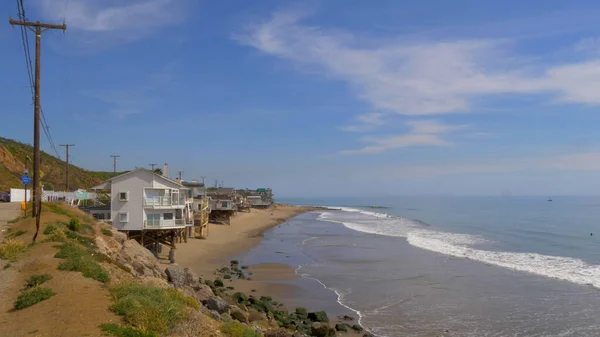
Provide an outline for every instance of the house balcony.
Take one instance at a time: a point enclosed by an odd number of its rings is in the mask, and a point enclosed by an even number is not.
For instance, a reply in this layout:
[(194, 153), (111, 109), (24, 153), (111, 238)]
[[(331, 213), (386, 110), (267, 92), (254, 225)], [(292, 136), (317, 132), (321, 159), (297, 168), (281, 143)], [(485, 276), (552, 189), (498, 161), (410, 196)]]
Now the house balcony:
[(184, 219), (174, 219), (170, 220), (158, 219), (149, 219), (144, 221), (144, 228), (147, 229), (162, 229), (181, 228), (186, 226), (186, 220)]
[(186, 203), (185, 198), (178, 198), (169, 196), (165, 197), (161, 196), (155, 196), (153, 197), (145, 197), (143, 200), (143, 206), (146, 208), (162, 209), (175, 208), (181, 208), (185, 207)]

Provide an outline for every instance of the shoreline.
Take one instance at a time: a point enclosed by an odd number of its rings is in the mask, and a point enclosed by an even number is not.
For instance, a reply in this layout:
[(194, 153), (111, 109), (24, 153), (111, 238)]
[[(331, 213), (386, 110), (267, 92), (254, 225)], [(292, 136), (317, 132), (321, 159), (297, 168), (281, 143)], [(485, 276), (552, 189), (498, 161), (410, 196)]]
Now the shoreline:
[[(323, 210), (320, 206), (297, 206), (277, 204), (269, 209), (253, 209), (248, 213), (238, 213), (231, 221), (231, 226), (209, 223), (208, 239), (188, 239), (187, 243), (179, 245), (177, 249), (177, 264), (190, 268), (203, 278), (208, 280), (223, 279), (221, 274), (217, 272), (221, 268), (230, 266), (231, 261), (242, 256), (260, 243), (264, 238), (265, 233), (295, 217), (308, 212)], [(229, 294), (240, 292), (258, 297), (264, 296), (271, 297), (292, 311), (297, 307), (303, 307), (299, 299), (306, 297), (306, 290), (293, 282), (300, 279), (315, 281), (326, 291), (330, 291), (333, 296), (332, 301), (341, 308), (348, 310), (355, 323), (360, 325), (361, 313), (349, 307), (340, 302), (339, 294), (323, 285), (319, 280), (303, 276), (298, 273), (299, 266), (287, 263), (272, 263), (260, 261), (243, 267), (247, 275), (246, 279), (231, 278), (223, 280)], [(334, 325), (338, 323), (349, 323), (338, 315), (325, 309)], [(349, 330), (345, 335), (352, 336), (361, 336), (364, 334)], [(316, 304), (314, 309), (324, 310)]]

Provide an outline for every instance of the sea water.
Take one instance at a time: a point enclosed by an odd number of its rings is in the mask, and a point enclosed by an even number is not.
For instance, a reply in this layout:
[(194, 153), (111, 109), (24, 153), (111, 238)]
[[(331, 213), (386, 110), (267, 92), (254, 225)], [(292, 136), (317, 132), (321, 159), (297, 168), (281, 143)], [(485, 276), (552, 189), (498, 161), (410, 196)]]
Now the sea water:
[(303, 279), (295, 282), (305, 288), (304, 296), (333, 312), (340, 313), (352, 309), (366, 329), (380, 336), (600, 336), (600, 197), (560, 197), (551, 201), (538, 197), (409, 197), (403, 198), (368, 199), (280, 200), (288, 203), (327, 206), (327, 210), (304, 214), (267, 233), (265, 240), (244, 258), (249, 260), (268, 257), (274, 262), (284, 262), (294, 266)]

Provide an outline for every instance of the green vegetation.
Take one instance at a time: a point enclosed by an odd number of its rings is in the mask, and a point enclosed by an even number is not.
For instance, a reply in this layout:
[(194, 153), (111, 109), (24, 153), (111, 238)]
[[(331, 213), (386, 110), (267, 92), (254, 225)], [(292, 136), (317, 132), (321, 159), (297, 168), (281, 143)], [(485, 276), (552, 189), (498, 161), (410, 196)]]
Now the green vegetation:
[(75, 243), (70, 242), (62, 245), (54, 257), (59, 258), (67, 259), (59, 265), (58, 269), (61, 270), (81, 272), (84, 277), (90, 278), (105, 283), (110, 282), (110, 276), (97, 261), (106, 259), (105, 257), (99, 254), (92, 255), (90, 251), (83, 249)]
[(6, 238), (10, 238), (13, 239), (17, 237), (21, 236), (27, 233), (27, 231), (23, 230), (18, 230), (14, 232), (13, 233), (13, 228), (9, 228), (8, 230), (7, 228), (7, 233)]
[(172, 326), (176, 323), (186, 320), (189, 316), (191, 308), (198, 308), (198, 304), (195, 299), (187, 297), (174, 289), (166, 289), (147, 286), (143, 285), (132, 284), (130, 285), (122, 285), (110, 291), (116, 303), (109, 308), (117, 314), (123, 317), (124, 321), (136, 329), (143, 332), (167, 333)]
[(25, 291), (19, 296), (14, 305), (15, 310), (20, 310), (33, 305), (42, 301), (48, 299), (56, 294), (55, 292), (48, 288), (40, 287), (35, 287), (35, 288)]
[(36, 274), (31, 276), (30, 276), (26, 283), (26, 288), (33, 288), (38, 286), (42, 284), (51, 279), (52, 279), (52, 276), (48, 274)]
[(7, 269), (13, 266), (12, 265), (11, 263), (6, 263), (8, 264), (4, 265), (3, 269)]
[[(31, 146), (20, 142), (0, 137), (0, 156), (4, 157), (3, 161), (0, 165), (0, 190), (5, 190), (14, 187), (21, 187), (21, 175), (25, 166), (28, 162), (27, 157), (33, 158), (33, 150)], [(65, 162), (42, 151), (41, 154), (41, 170), (44, 174), (44, 183), (46, 189), (54, 188), (58, 190), (65, 190), (64, 172)], [(112, 172), (90, 172), (70, 164), (70, 186), (72, 189), (87, 188), (100, 184), (108, 177), (112, 176)], [(32, 163), (29, 164), (31, 169)]]
[(75, 218), (72, 218), (69, 223), (68, 226), (69, 230), (77, 232), (77, 231), (81, 230), (81, 224), (79, 220)]
[(0, 258), (5, 260), (14, 261), (20, 253), (27, 251), (27, 244), (19, 240), (15, 239), (6, 239), (0, 246)]
[(102, 234), (104, 234), (106, 236), (111, 236), (109, 237), (113, 236), (113, 232), (109, 229), (103, 228), (101, 230)]
[(49, 235), (56, 231), (58, 226), (50, 224), (45, 227), (43, 233), (45, 235)]
[(213, 283), (214, 285), (214, 287), (223, 287), (224, 285), (223, 281), (220, 279), (215, 279)]
[(222, 332), (231, 337), (260, 337), (261, 335), (260, 333), (247, 326), (240, 323), (236, 321), (232, 321), (223, 325), (221, 329)]
[(119, 337), (158, 337), (157, 333), (149, 332), (143, 332), (129, 327), (125, 327), (114, 324), (103, 324), (99, 326), (103, 331), (111, 335)]

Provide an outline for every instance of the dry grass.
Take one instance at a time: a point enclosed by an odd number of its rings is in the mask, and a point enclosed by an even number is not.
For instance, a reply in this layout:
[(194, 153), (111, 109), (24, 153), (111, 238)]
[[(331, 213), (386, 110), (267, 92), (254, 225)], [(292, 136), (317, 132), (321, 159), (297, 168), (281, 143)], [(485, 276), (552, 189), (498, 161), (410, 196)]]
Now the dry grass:
[(0, 246), (0, 258), (7, 260), (12, 261), (16, 260), (17, 256), (21, 253), (27, 251), (28, 245), (22, 241), (15, 239), (6, 239)]

